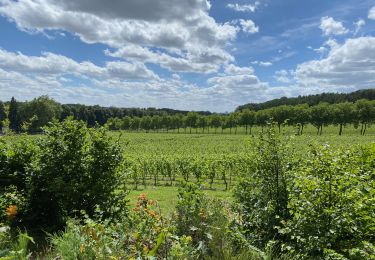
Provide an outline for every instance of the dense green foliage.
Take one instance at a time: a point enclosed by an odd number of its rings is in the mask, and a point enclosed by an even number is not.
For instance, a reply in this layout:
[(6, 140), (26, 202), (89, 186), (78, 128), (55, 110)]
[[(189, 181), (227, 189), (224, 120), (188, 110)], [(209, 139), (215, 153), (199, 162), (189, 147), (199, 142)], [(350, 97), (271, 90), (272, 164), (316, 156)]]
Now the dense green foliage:
[[(375, 256), (374, 246), (375, 238), (375, 173), (373, 169), (375, 145), (360, 150), (334, 151), (327, 146), (313, 147), (308, 155), (309, 159), (301, 160), (290, 173), (293, 183), (289, 188), (289, 200), (288, 207), (292, 216), (285, 219), (284, 225), (280, 232), (291, 238), (286, 244), (291, 246), (293, 252), (297, 252), (300, 257), (317, 257), (333, 253), (354, 259), (370, 259)], [(372, 244), (372, 250), (367, 251), (366, 246)]]
[(254, 145), (254, 150), (255, 154), (251, 156), (252, 160), (250, 174), (246, 174), (240, 181), (235, 190), (235, 197), (239, 204), (239, 210), (241, 217), (241, 229), (243, 229), (243, 233), (250, 242), (252, 244), (260, 248), (265, 248), (268, 242), (273, 240), (280, 241), (282, 235), (278, 232), (277, 227), (281, 225), (281, 221), (289, 218), (290, 213), (288, 209), (288, 185), (291, 181), (287, 173), (293, 161), (293, 154), (290, 153), (290, 148), (287, 142), (279, 140), (281, 137), (276, 134), (274, 128), (270, 128), (265, 136), (261, 136)]
[(1, 142), (0, 154), (1, 174), (0, 179), (2, 183), (1, 190), (5, 195), (0, 202), (2, 214), (9, 207), (13, 207), (13, 217), (8, 218), (9, 224), (34, 230), (55, 231), (62, 228), (69, 217), (79, 216), (81, 209), (91, 217), (95, 215), (96, 209), (100, 208), (104, 216), (116, 217), (117, 212), (125, 213), (124, 208), (120, 208), (124, 195), (116, 193), (121, 187), (122, 178), (118, 176), (119, 171), (122, 161), (122, 151), (108, 136), (105, 128), (93, 129), (88, 129), (83, 122), (67, 120), (62, 123), (54, 124), (45, 129), (45, 137), (37, 139), (27, 139), (21, 142), (9, 143)]
[(10, 102), (9, 109), (8, 117), (9, 121), (9, 128), (13, 131), (17, 133), (20, 132), (21, 128), (21, 120), (17, 101), (13, 98), (12, 98)]
[(313, 146), (306, 157), (296, 156), (290, 153), (291, 149), (275, 135), (275, 131), (271, 127), (265, 139), (260, 138), (259, 143), (255, 145), (255, 153), (252, 173), (241, 179), (235, 190), (235, 196), (238, 202), (237, 210), (242, 218), (235, 223), (249, 242), (264, 251), (271, 245), (275, 253), (288, 253), (298, 259), (371, 259), (375, 257), (374, 237), (375, 219), (374, 151), (375, 145), (347, 150), (334, 150), (328, 146)]
[(316, 105), (322, 102), (326, 102), (330, 104), (334, 104), (348, 102), (355, 102), (360, 99), (375, 100), (375, 89), (363, 89), (365, 90), (360, 90), (350, 93), (325, 93), (313, 95), (301, 96), (289, 98), (285, 97), (268, 101), (261, 103), (251, 103), (240, 106), (235, 111), (240, 111), (245, 109), (249, 109), (257, 111), (271, 108), (283, 105), (289, 105), (293, 106), (303, 104), (307, 104), (310, 106)]

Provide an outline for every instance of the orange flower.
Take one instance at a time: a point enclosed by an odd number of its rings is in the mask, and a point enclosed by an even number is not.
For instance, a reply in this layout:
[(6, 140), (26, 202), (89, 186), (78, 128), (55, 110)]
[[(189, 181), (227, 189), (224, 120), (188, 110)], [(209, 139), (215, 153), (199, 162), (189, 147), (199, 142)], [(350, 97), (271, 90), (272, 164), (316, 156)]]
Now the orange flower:
[(147, 200), (147, 193), (143, 193), (139, 195), (138, 200)]
[(18, 209), (16, 205), (10, 205), (6, 210), (6, 214), (9, 219), (12, 219), (17, 215)]

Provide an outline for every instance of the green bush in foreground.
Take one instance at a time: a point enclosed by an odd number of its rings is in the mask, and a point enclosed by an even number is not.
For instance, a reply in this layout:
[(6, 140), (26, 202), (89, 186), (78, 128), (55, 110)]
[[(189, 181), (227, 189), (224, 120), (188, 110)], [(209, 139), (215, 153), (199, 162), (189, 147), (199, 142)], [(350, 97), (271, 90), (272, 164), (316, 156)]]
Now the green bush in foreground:
[(361, 163), (366, 155), (357, 151), (334, 151), (327, 146), (312, 148), (307, 158), (300, 163), (293, 172), (293, 185), (290, 186), (288, 206), (292, 217), (284, 222), (284, 227), (279, 231), (291, 238), (285, 245), (285, 249), (297, 253), (302, 258), (315, 258), (334, 254), (353, 259), (371, 259), (375, 257), (374, 245), (375, 239), (375, 181), (374, 168), (370, 169), (365, 165)]
[(254, 148), (252, 156), (253, 160), (251, 167), (251, 173), (240, 180), (234, 192), (237, 203), (237, 208), (239, 216), (239, 221), (240, 228), (246, 239), (253, 245), (259, 248), (265, 248), (270, 241), (283, 241), (283, 234), (279, 233), (277, 227), (280, 227), (282, 221), (289, 218), (290, 214), (288, 208), (288, 192), (287, 188), (291, 181), (288, 171), (294, 158), (286, 140), (282, 140), (280, 135), (276, 133), (276, 129), (271, 126), (265, 134), (260, 137), (259, 141), (254, 144)]
[[(89, 217), (94, 217), (97, 207), (102, 211), (101, 215), (106, 218), (116, 218), (120, 215), (126, 215), (126, 204), (124, 198), (124, 187), (121, 182), (122, 178), (119, 176), (123, 159), (122, 151), (116, 143), (108, 136), (106, 128), (88, 129), (83, 122), (68, 120), (61, 123), (55, 123), (45, 129), (45, 136), (36, 140), (31, 139), (21, 142), (22, 145), (2, 145), (0, 152), (0, 162), (2, 166), (2, 175), (6, 184), (3, 190), (6, 196), (0, 200), (0, 206), (16, 209), (14, 216), (8, 217), (9, 224), (27, 228), (36, 231), (52, 232), (63, 228), (68, 218), (81, 216), (79, 212), (84, 211)], [(22, 204), (17, 203), (17, 198), (22, 194)]]
[(234, 191), (238, 203), (237, 210), (239, 217), (234, 226), (243, 234), (246, 241), (264, 251), (272, 250), (273, 257), (286, 254), (297, 259), (375, 259), (375, 181), (374, 156), (375, 146), (371, 145), (367, 147), (336, 151), (328, 146), (312, 147), (310, 152), (304, 157), (295, 157), (290, 154), (290, 150), (280, 139), (271, 128), (265, 137), (260, 139), (254, 149), (254, 161), (252, 173), (241, 180)]

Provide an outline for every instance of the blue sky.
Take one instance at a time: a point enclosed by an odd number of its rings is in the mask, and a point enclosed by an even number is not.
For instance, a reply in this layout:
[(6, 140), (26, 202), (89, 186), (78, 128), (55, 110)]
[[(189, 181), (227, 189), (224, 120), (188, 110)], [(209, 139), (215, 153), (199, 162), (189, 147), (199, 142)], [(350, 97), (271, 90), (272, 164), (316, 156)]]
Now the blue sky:
[(37, 96), (46, 94), (62, 103), (100, 104), (106, 106), (137, 107), (165, 107), (190, 110), (231, 111), (237, 106), (249, 102), (260, 102), (283, 96), (293, 96), (329, 92), (349, 92), (359, 89), (375, 87), (375, 0), (344, 0), (338, 1), (308, 0), (260, 0), (256, 1), (234, 0), (185, 0), (113, 0), (109, 1), (93, 0), (0, 0), (0, 94), (2, 100), (8, 100), (13, 96), (20, 100), (29, 100)]

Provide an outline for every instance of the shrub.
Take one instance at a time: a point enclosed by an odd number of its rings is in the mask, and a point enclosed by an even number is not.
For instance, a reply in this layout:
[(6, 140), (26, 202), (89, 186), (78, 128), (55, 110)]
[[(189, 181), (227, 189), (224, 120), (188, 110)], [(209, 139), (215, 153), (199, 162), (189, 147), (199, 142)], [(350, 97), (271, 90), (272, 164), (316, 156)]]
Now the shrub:
[(235, 241), (232, 237), (229, 227), (230, 222), (229, 218), (230, 214), (228, 205), (224, 202), (220, 200), (206, 198), (200, 189), (198, 185), (191, 183), (183, 183), (179, 189), (179, 199), (174, 217), (174, 223), (176, 227), (176, 232), (178, 236), (182, 237), (186, 236), (192, 239), (192, 244), (195, 248), (195, 253), (200, 257), (204, 259), (227, 259), (228, 255), (240, 257), (242, 255), (257, 255), (259, 254), (248, 248), (242, 250), (238, 250), (234, 246)]
[(17, 215), (24, 209), (26, 198), (26, 187), (28, 180), (28, 170), (31, 164), (33, 156), (35, 155), (37, 149), (33, 142), (23, 138), (21, 141), (12, 141), (10, 142), (1, 137), (0, 142), (0, 194), (1, 192), (0, 201), (0, 223), (2, 222), (11, 225), (18, 225), (20, 220)]
[(74, 121), (69, 119), (61, 123), (54, 123), (45, 129), (45, 136), (36, 141), (38, 150), (28, 171), (27, 192), (27, 202), (22, 217), (28, 227), (51, 232), (62, 228), (69, 217), (79, 216), (80, 209), (93, 218), (97, 206), (101, 209), (104, 217), (113, 217), (114, 213), (124, 211), (126, 207), (123, 203), (124, 193), (119, 191), (122, 187), (118, 176), (122, 158), (122, 152), (118, 145), (108, 136), (105, 128), (88, 129), (83, 122)]
[(275, 129), (272, 125), (267, 131), (265, 135), (261, 135), (258, 142), (254, 143), (254, 147), (252, 151), (253, 162), (250, 173), (242, 178), (239, 182), (234, 191), (234, 195), (237, 203), (237, 210), (239, 217), (237, 222), (239, 229), (251, 244), (261, 249), (265, 249), (268, 241), (283, 241), (283, 235), (278, 232), (278, 227), (281, 226), (282, 221), (289, 218), (288, 201), (288, 185), (290, 181), (288, 174), (288, 169), (292, 160), (293, 156), (287, 142), (282, 140), (282, 136), (276, 133)]
[(373, 170), (368, 170), (368, 166), (358, 162), (363, 161), (357, 151), (335, 151), (328, 146), (323, 146), (312, 149), (305, 160), (294, 169), (294, 182), (290, 190), (288, 206), (291, 212), (292, 218), (284, 223), (285, 227), (279, 231), (290, 236), (291, 241), (285, 248), (295, 251), (302, 257), (315, 258), (324, 257), (336, 257), (340, 255), (344, 258), (353, 255), (360, 255), (362, 246), (367, 244), (367, 249), (372, 247), (368, 242), (374, 242), (375, 222), (375, 182)]

